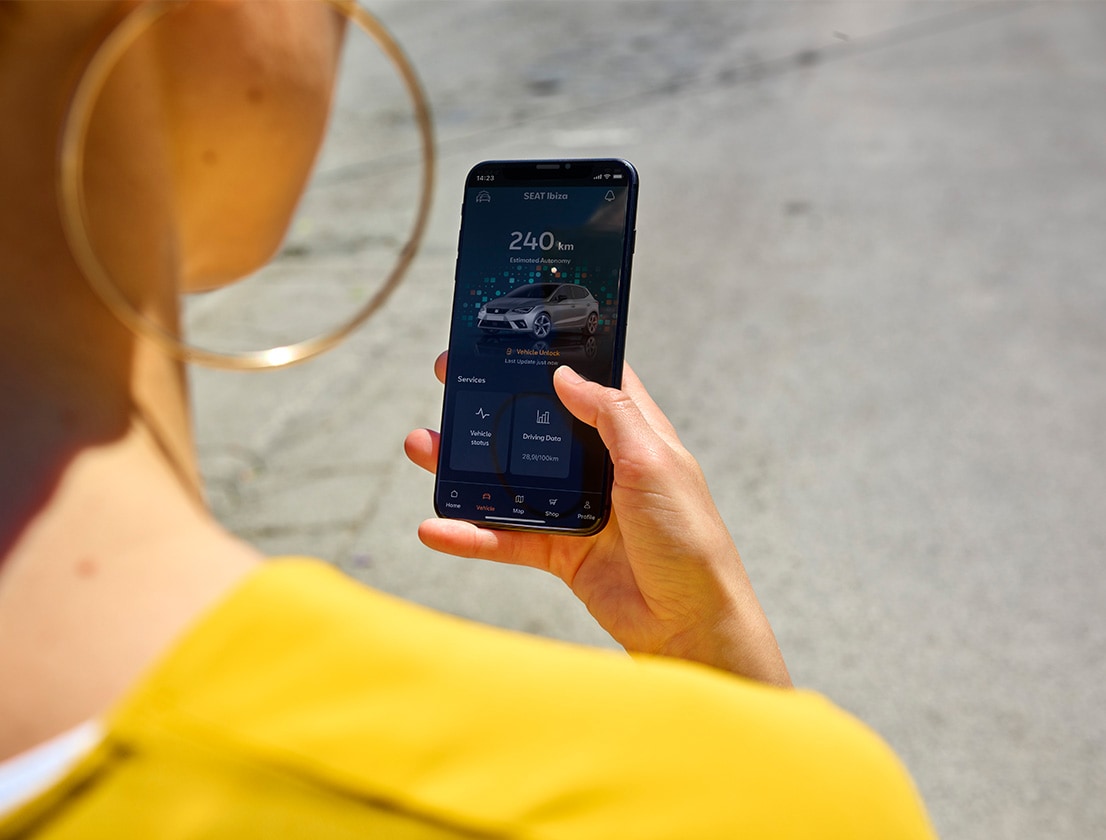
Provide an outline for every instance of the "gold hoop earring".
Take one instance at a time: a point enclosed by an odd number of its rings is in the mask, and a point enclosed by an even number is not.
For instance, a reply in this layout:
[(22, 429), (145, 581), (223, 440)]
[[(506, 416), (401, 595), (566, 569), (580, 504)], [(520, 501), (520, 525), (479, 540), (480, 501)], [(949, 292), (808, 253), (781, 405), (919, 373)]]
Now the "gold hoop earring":
[(339, 326), (298, 342), (255, 351), (229, 352), (215, 351), (195, 346), (144, 315), (119, 288), (97, 254), (91, 240), (84, 191), (84, 150), (95, 102), (116, 62), (146, 29), (172, 9), (181, 7), (190, 0), (151, 0), (134, 8), (97, 48), (75, 90), (63, 122), (58, 162), (58, 195), (62, 224), (73, 256), (101, 301), (133, 332), (152, 341), (166, 353), (181, 360), (219, 369), (240, 370), (274, 369), (303, 361), (333, 348), (367, 320), (385, 303), (402, 279), (416, 253), (428, 220), (434, 179), (435, 156), (430, 108), (414, 69), (393, 36), (356, 0), (320, 0), (352, 21), (371, 38), (396, 70), (410, 99), (420, 137), (422, 173), (418, 208), (406, 239), (382, 285), (354, 315)]

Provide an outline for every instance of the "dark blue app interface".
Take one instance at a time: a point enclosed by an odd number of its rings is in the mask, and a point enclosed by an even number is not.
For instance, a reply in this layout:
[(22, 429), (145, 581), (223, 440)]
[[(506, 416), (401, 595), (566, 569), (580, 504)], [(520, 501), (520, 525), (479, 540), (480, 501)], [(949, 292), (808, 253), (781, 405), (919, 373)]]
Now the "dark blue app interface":
[(569, 414), (552, 389), (555, 367), (565, 363), (590, 380), (613, 384), (621, 367), (625, 307), (632, 242), (633, 172), (625, 163), (611, 161), (607, 166), (578, 167), (579, 177), (521, 178), (505, 169), (476, 167), (466, 185), (455, 285), (436, 500), (438, 514), (494, 526), (587, 532), (602, 527), (608, 506), (609, 457), (596, 431)]

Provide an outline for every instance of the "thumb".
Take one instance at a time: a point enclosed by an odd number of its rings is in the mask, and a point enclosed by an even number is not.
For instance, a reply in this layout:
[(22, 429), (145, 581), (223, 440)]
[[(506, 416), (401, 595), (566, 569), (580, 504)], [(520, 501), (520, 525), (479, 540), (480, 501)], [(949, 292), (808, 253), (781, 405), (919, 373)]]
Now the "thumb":
[(669, 447), (653, 428), (631, 395), (627, 392), (584, 379), (568, 366), (561, 366), (555, 372), (553, 382), (558, 396), (567, 409), (578, 419), (596, 429), (610, 453), (618, 477), (621, 471), (623, 480), (631, 478), (626, 472), (650, 471), (648, 466), (667, 455)]

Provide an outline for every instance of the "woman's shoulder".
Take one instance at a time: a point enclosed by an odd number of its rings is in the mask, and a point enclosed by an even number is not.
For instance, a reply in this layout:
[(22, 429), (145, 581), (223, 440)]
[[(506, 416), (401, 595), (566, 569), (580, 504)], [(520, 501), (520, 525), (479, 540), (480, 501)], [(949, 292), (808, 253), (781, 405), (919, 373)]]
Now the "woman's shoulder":
[(773, 836), (797, 836), (815, 825), (824, 833), (836, 819), (849, 837), (863, 837), (866, 825), (887, 836), (888, 820), (915, 827), (894, 836), (925, 836), (924, 818), (908, 778), (889, 749), (870, 731), (816, 694), (769, 688), (694, 664), (594, 650), (499, 630), (435, 612), (365, 587), (318, 560), (284, 559), (264, 565), (199, 622), (117, 711), (108, 730), (134, 754), (156, 750), (165, 742), (196, 744), (237, 764), (264, 764), (277, 756), (284, 771), (341, 787), (361, 798), (402, 803), (404, 812), (451, 817), (465, 830), (542, 825), (564, 836), (714, 836), (722, 826), (760, 828)]

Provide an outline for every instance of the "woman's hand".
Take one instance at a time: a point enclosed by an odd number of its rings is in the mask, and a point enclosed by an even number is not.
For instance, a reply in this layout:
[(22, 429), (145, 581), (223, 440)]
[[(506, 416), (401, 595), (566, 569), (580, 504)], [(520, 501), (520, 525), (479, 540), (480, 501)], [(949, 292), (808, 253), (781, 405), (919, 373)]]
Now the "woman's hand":
[[(614, 467), (613, 512), (605, 529), (591, 537), (561, 536), (485, 529), (458, 520), (434, 519), (422, 522), (419, 537), (429, 547), (450, 554), (541, 568), (558, 576), (573, 590), (604, 629), (629, 651), (662, 654), (706, 663), (741, 675), (789, 687), (790, 678), (771, 629), (751, 587), (734, 544), (712, 500), (700, 467), (680, 442), (674, 429), (627, 365), (622, 391), (584, 380), (566, 366), (556, 370), (553, 386), (565, 406), (575, 417), (596, 428), (610, 452)], [(433, 472), (437, 464), (439, 436), (428, 430), (415, 430), (405, 440), (405, 450), (413, 462)], [(444, 382), (446, 353), (434, 364), (437, 377)]]

